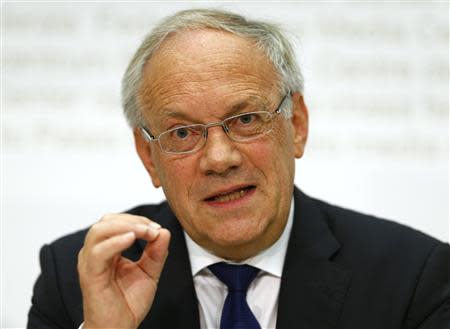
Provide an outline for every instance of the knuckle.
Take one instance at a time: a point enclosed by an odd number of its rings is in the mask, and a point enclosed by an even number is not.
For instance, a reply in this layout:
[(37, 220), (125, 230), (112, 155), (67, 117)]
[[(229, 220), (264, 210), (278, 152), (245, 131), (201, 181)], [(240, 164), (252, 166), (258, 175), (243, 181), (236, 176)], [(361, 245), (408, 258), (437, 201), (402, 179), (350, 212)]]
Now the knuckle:
[(97, 245), (95, 246), (93, 246), (90, 251), (90, 255), (92, 258), (93, 259), (99, 259), (101, 255), (101, 248)]
[(78, 254), (77, 269), (77, 270), (81, 277), (83, 273), (86, 266), (85, 265), (85, 261), (84, 257), (85, 255), (85, 251), (83, 247), (79, 252)]
[(112, 213), (108, 213), (104, 215), (103, 215), (100, 221), (100, 222), (105, 221), (109, 221), (114, 219), (117, 215), (117, 214)]
[(78, 262), (83, 259), (84, 249), (84, 247), (83, 247), (79, 250), (78, 255)]
[(81, 264), (83, 260), (83, 249), (81, 249), (78, 254), (77, 259), (77, 268), (80, 269)]
[(100, 223), (96, 223), (92, 225), (88, 232), (88, 236), (94, 236), (98, 235), (101, 229), (101, 225), (102, 226)]

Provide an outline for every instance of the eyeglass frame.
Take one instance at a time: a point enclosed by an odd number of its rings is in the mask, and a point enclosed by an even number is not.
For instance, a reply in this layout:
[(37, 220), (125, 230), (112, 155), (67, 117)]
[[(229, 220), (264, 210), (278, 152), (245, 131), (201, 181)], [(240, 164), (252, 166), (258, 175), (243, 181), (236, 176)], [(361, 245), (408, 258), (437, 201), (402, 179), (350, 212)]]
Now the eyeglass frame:
[[(209, 128), (217, 126), (221, 126), (226, 135), (233, 141), (238, 142), (245, 142), (253, 140), (265, 135), (269, 133), (273, 130), (273, 126), (267, 131), (262, 134), (257, 134), (253, 137), (248, 139), (241, 140), (237, 140), (232, 137), (229, 132), (229, 129), (225, 123), (226, 122), (239, 117), (251, 114), (260, 113), (268, 113), (270, 116), (269, 120), (272, 124), (274, 118), (281, 113), (285, 105), (284, 103), (293, 95), (289, 90), (282, 99), (277, 107), (274, 112), (264, 111), (259, 111), (245, 112), (234, 115), (226, 118), (220, 121), (214, 123), (202, 124), (201, 123), (182, 126), (175, 127), (167, 130), (161, 133), (155, 137), (149, 132), (145, 126), (141, 126), (140, 129), (142, 133), (144, 138), (149, 142), (155, 142), (157, 141), (160, 148), (164, 153), (177, 155), (184, 154), (188, 154), (193, 153), (201, 149), (206, 144), (208, 133)], [(181, 128), (188, 128), (194, 126), (198, 126), (203, 128), (203, 144), (197, 148), (195, 147), (191, 150), (178, 152), (168, 151), (163, 148), (160, 141), (160, 137), (163, 135)]]

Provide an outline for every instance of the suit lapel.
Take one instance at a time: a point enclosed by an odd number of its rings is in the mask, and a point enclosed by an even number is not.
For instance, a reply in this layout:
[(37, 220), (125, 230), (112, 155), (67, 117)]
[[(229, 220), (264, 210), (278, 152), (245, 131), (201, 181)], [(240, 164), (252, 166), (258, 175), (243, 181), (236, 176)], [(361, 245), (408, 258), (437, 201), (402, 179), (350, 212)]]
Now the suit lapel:
[[(169, 254), (158, 284), (158, 288), (153, 305), (149, 313), (139, 328), (177, 329), (178, 328), (200, 328), (197, 299), (193, 282), (191, 269), (183, 232), (176, 218), (167, 205), (159, 214), (153, 215), (153, 218), (158, 219), (161, 225), (169, 230), (172, 236), (169, 248)], [(145, 247), (145, 242), (140, 241), (141, 247)]]
[(294, 323), (296, 328), (335, 328), (340, 315), (343, 302), (351, 278), (347, 272), (333, 264), (330, 259), (341, 247), (332, 234), (326, 222), (325, 214), (317, 208), (313, 201), (296, 188), (294, 194), (295, 200), (295, 209), (294, 222), (288, 246), (280, 290), (277, 323), (277, 329), (283, 329), (292, 328)]

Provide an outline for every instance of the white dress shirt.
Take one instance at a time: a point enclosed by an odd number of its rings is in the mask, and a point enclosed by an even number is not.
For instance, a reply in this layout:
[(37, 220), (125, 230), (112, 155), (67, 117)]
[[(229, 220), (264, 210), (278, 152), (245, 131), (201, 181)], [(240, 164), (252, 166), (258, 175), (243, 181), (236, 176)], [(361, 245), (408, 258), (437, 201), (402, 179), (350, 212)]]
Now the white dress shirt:
[[(262, 270), (250, 285), (247, 294), (247, 301), (251, 310), (255, 316), (262, 329), (271, 329), (276, 327), (276, 323), (278, 304), (278, 298), (282, 272), (289, 238), (292, 226), (294, 209), (294, 203), (292, 199), (287, 223), (281, 236), (272, 246), (256, 255), (238, 264), (247, 264)], [(216, 256), (193, 241), (185, 232), (186, 242), (190, 260), (194, 284), (198, 300), (201, 329), (219, 329), (222, 310), (227, 294), (227, 288), (207, 267), (215, 263), (225, 261), (224, 259)]]

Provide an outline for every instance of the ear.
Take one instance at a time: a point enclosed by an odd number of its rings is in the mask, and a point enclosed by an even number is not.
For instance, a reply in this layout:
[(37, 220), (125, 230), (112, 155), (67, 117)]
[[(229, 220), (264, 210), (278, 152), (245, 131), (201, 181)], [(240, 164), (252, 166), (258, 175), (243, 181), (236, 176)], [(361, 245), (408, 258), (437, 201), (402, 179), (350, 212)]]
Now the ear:
[(151, 146), (147, 140), (146, 140), (138, 127), (133, 130), (134, 137), (135, 147), (138, 154), (143, 164), (150, 176), (152, 181), (153, 185), (157, 188), (161, 186), (161, 182), (159, 176), (157, 168), (154, 160), (155, 156), (152, 152)]
[(293, 113), (291, 120), (294, 130), (294, 137), (295, 157), (300, 159), (303, 155), (308, 135), (308, 110), (305, 104), (303, 95), (297, 92), (292, 94), (292, 109)]

